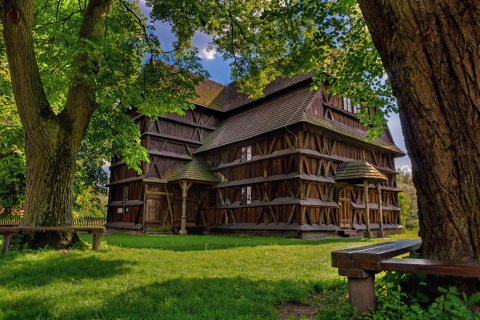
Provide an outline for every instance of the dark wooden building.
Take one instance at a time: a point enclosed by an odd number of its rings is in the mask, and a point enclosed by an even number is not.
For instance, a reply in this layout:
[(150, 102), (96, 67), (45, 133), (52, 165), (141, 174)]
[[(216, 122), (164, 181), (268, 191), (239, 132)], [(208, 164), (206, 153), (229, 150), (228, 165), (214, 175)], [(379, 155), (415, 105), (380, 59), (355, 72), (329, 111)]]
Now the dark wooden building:
[(370, 184), (368, 188), (368, 207), (370, 211), (370, 226), (373, 231), (379, 227), (379, 209), (383, 208), (383, 228), (387, 231), (398, 231), (400, 226), (394, 158), (405, 155), (395, 145), (389, 131), (384, 131), (377, 140), (365, 142), (366, 130), (355, 114), (359, 106), (352, 104), (350, 99), (327, 94), (327, 83), (320, 87), (318, 91), (310, 91), (311, 74), (303, 74), (289, 78), (279, 78), (264, 89), (265, 98), (253, 100), (236, 91), (235, 82), (226, 86), (208, 80), (197, 87), (198, 98), (194, 101), (195, 109), (186, 111), (185, 115), (169, 114), (157, 120), (152, 120), (132, 110), (130, 115), (142, 132), (141, 144), (148, 149), (150, 163), (143, 163), (141, 176), (118, 159), (112, 159), (107, 228), (111, 231), (135, 230), (139, 232), (205, 232), (269, 234), (306, 237), (349, 232), (362, 231), (366, 229), (364, 183), (335, 182), (336, 169), (342, 163), (354, 160), (365, 160), (387, 178), (377, 185)]

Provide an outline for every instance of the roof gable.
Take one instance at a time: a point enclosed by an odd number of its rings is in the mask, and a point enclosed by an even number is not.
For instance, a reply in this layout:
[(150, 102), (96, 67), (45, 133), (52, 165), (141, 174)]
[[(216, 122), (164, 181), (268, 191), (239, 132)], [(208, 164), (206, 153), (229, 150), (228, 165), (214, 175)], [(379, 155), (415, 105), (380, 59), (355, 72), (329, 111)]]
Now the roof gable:
[[(204, 80), (206, 81), (200, 83), (196, 88), (196, 92), (198, 96), (192, 103), (196, 105), (213, 109), (220, 111), (227, 112), (241, 107), (257, 100), (250, 99), (247, 94), (239, 92), (239, 89), (235, 81), (225, 86), (209, 79)], [(304, 73), (289, 77), (279, 77), (277, 78), (266, 86), (263, 91), (264, 97), (266, 97), (306, 80), (311, 79), (313, 72), (309, 73)]]
[(197, 149), (195, 153), (197, 153), (225, 145), (249, 139), (254, 137), (301, 121), (304, 112), (316, 94), (317, 93), (310, 91), (309, 85), (293, 90), (286, 94), (269, 99), (251, 108), (244, 110), (225, 119), (220, 124), (201, 147)]
[(316, 116), (306, 112), (306, 111), (321, 92), (310, 91), (310, 84), (305, 85), (290, 91), (285, 91), (285, 93), (262, 101), (256, 105), (232, 115), (221, 122), (217, 128), (209, 137), (202, 146), (197, 149), (194, 153), (198, 153), (233, 143), (238, 142), (300, 122), (308, 123), (337, 135), (366, 144), (370, 144), (397, 154), (403, 156), (404, 154), (393, 142), (388, 139), (377, 139), (366, 142), (367, 133), (344, 124)]

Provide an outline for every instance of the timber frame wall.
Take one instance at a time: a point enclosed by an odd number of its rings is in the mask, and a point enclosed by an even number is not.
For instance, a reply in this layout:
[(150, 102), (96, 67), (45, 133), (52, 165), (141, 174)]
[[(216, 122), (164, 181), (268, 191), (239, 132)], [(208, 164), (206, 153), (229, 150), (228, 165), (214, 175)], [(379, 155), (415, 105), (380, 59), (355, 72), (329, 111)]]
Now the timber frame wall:
[[(109, 201), (107, 219), (107, 227), (123, 229), (142, 230), (154, 227), (177, 224), (181, 218), (181, 205), (182, 200), (180, 186), (168, 183), (168, 177), (191, 160), (193, 153), (215, 129), (219, 121), (218, 112), (205, 108), (198, 107), (193, 110), (186, 110), (184, 115), (170, 114), (156, 120), (151, 120), (132, 109), (129, 114), (141, 132), (141, 145), (147, 148), (150, 162), (141, 163), (142, 174), (140, 176), (134, 169), (128, 169), (125, 163), (119, 159), (113, 159), (110, 168)], [(197, 192), (189, 192), (187, 200), (187, 210), (189, 214), (189, 223), (197, 217), (193, 212), (197, 206), (196, 203), (199, 198)], [(128, 188), (128, 199), (123, 198), (125, 188)]]
[[(336, 184), (333, 178), (337, 166), (345, 160), (361, 160), (365, 151), (366, 160), (370, 162), (389, 179), (382, 186), (382, 200), (385, 224), (395, 225), (400, 223), (397, 208), (396, 172), (394, 168), (394, 161), (391, 156), (373, 148), (363, 148), (318, 130), (313, 126), (305, 125), (288, 129), (294, 133), (277, 132), (235, 145), (223, 148), (204, 158), (211, 164), (218, 151), (221, 157), (221, 164), (211, 169), (221, 177), (222, 182), (213, 187), (217, 192), (210, 196), (215, 198), (216, 207), (202, 207), (208, 213), (207, 225), (227, 224), (231, 222), (256, 224), (263, 223), (294, 223), (324, 226), (315, 229), (329, 231), (333, 229), (327, 225), (346, 227), (365, 224), (363, 193), (363, 185)], [(378, 204), (378, 191), (370, 184), (369, 194), (372, 223), (378, 223)], [(251, 187), (251, 204), (242, 204), (242, 196), (241, 187)], [(241, 161), (241, 147), (252, 146), (252, 159), (248, 161)]]
[[(223, 121), (231, 116), (249, 110), (248, 105), (233, 111), (223, 112), (206, 107), (196, 106), (195, 110), (186, 110), (184, 115), (169, 114), (154, 121), (132, 110), (129, 114), (141, 132), (141, 143), (148, 151), (150, 162), (142, 164), (142, 175), (138, 174), (119, 159), (112, 159), (107, 224), (109, 228), (144, 231), (175, 227), (180, 229), (183, 200), (186, 204), (186, 227), (223, 232), (235, 230), (248, 230), (334, 232), (345, 229), (364, 230), (365, 224), (364, 185), (335, 184), (334, 177), (337, 166), (344, 161), (365, 159), (384, 175), (389, 180), (381, 184), (381, 197), (385, 227), (397, 230), (400, 224), (394, 158), (401, 155), (380, 146), (351, 138), (330, 128), (325, 128), (310, 122), (301, 122), (259, 134), (249, 139), (202, 151), (196, 152)], [(345, 99), (327, 94), (325, 85), (318, 91), (305, 112), (311, 115), (359, 132), (367, 131), (353, 113), (345, 110)], [(168, 181), (172, 174), (190, 162), (195, 156), (206, 163), (219, 181), (213, 185), (187, 179), (179, 183)], [(373, 230), (378, 222), (378, 188), (370, 184), (369, 191), (370, 220)], [(304, 81), (273, 95), (280, 98), (299, 86), (308, 86), (309, 82)], [(242, 154), (247, 147), (251, 148), (251, 159), (245, 160)], [(386, 131), (379, 138), (393, 143), (390, 134)], [(245, 188), (249, 189), (249, 201), (245, 201)]]

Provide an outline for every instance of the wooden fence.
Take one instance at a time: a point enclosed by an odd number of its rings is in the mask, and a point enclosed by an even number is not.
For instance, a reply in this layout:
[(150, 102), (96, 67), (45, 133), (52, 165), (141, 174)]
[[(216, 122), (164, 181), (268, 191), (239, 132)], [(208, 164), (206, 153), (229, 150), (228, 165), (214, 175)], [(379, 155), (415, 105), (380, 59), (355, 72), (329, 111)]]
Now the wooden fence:
[(78, 219), (74, 219), (73, 226), (76, 227), (103, 227), (107, 222), (105, 218), (80, 218)]
[(0, 218), (0, 226), (6, 226), (13, 225), (11, 226), (19, 225), (22, 219), (22, 217), (12, 217), (10, 218)]
[[(73, 227), (103, 227), (106, 223), (107, 222), (105, 218), (88, 218), (84, 218), (74, 219), (73, 223)], [(15, 226), (20, 224), (22, 220), (22, 217), (15, 217), (13, 218), (0, 218), (0, 226)]]

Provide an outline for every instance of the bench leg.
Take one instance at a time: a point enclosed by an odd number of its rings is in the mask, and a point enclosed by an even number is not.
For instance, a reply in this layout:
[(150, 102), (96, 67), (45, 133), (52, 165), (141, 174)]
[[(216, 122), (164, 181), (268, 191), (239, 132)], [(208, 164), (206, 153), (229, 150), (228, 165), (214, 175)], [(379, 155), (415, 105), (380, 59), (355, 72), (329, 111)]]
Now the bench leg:
[(2, 248), (2, 252), (0, 253), (4, 254), (8, 252), (9, 244), (10, 246), (11, 235), (3, 235)]
[(101, 239), (101, 235), (99, 234), (93, 234), (92, 249), (93, 250), (97, 250), (100, 244)]
[(376, 311), (376, 301), (374, 281), (374, 274), (365, 278), (358, 278), (348, 277), (349, 297), (352, 305), (357, 308), (358, 314), (361, 314), (365, 312), (371, 312), (370, 308)]

